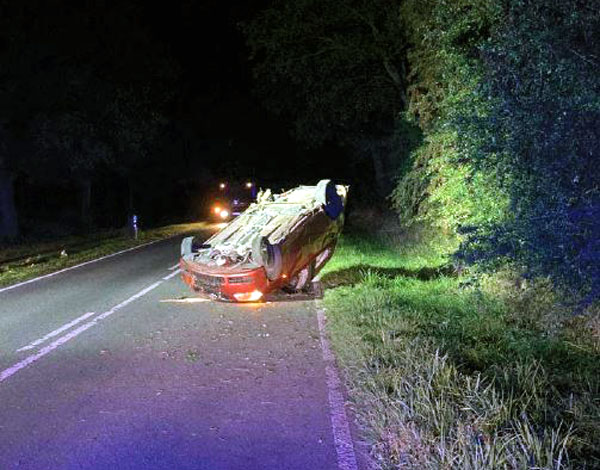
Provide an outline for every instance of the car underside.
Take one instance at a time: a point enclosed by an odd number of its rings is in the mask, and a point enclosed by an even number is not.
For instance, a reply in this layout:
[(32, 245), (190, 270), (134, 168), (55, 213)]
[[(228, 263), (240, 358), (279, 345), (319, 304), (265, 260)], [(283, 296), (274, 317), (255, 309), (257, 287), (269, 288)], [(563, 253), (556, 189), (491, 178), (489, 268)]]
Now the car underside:
[(278, 289), (294, 292), (306, 289), (312, 279), (332, 256), (344, 221), (344, 209), (348, 187), (334, 184), (329, 180), (323, 180), (314, 186), (301, 186), (279, 194), (272, 194), (270, 190), (262, 191), (248, 209), (209, 239), (201, 243), (191, 236), (183, 240), (180, 263), (183, 279), (194, 291), (215, 299), (240, 302), (259, 301), (268, 293)]

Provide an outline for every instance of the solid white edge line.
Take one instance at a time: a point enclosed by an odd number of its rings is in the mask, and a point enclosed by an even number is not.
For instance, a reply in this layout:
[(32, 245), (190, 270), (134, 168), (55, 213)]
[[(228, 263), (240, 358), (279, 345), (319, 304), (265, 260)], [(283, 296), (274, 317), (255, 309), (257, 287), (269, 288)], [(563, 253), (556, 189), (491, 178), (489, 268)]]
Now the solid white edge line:
[(53, 331), (21, 348), (17, 349), (17, 352), (21, 352), (23, 351), (32, 349), (49, 339), (59, 334), (86, 319), (95, 314), (95, 312), (89, 312), (85, 314), (58, 328)]
[(123, 250), (91, 260), (57, 271), (41, 276), (25, 281), (2, 288), (0, 288), (0, 293), (10, 290), (44, 279), (52, 277), (65, 272), (109, 258), (154, 244), (167, 239), (159, 239), (161, 240), (156, 240)]
[(179, 267), (179, 263), (176, 264), (168, 268), (169, 271), (172, 271)]
[(168, 280), (172, 278), (181, 272), (181, 269), (177, 269), (177, 270), (166, 276), (162, 278), (164, 281)]
[(326, 374), (330, 412), (334, 441), (339, 470), (358, 470), (358, 466), (349, 424), (344, 405), (345, 403), (342, 384), (338, 374), (335, 362), (335, 358), (330, 348), (325, 329), (325, 317), (322, 308), (317, 308), (317, 319), (321, 343), (323, 359), (325, 363)]
[(163, 281), (158, 281), (145, 288), (119, 304), (90, 321), (85, 323), (69, 333), (59, 338), (47, 346), (39, 350), (37, 353), (30, 356), (8, 368), (0, 372), (0, 382), (5, 380), (20, 370), (28, 366), (68, 341), (72, 339), (123, 307), (134, 301), (160, 285)]
[(129, 298), (107, 311), (101, 314), (95, 319), (93, 320), (94, 322), (102, 320), (113, 314), (113, 313), (127, 305), (137, 299), (143, 296), (147, 293), (159, 286), (163, 281), (158, 281), (143, 289)]

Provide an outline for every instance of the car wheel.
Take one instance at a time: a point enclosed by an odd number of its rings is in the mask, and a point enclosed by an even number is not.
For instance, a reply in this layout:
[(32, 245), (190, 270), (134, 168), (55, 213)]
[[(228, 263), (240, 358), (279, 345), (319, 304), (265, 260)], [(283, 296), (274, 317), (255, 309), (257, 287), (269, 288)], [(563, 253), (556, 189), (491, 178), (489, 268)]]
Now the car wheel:
[(289, 293), (294, 293), (302, 291), (307, 289), (310, 285), (311, 280), (314, 276), (314, 269), (315, 263), (313, 261), (300, 271), (284, 286), (283, 290)]
[(320, 180), (316, 188), (315, 198), (323, 207), (326, 214), (333, 220), (337, 219), (344, 209), (343, 201), (341, 197), (337, 192), (335, 184), (330, 180)]
[(270, 243), (267, 237), (259, 236), (254, 240), (252, 248), (252, 256), (254, 261), (265, 268), (267, 278), (272, 281), (277, 279), (281, 275), (282, 267), (282, 260), (281, 247)]

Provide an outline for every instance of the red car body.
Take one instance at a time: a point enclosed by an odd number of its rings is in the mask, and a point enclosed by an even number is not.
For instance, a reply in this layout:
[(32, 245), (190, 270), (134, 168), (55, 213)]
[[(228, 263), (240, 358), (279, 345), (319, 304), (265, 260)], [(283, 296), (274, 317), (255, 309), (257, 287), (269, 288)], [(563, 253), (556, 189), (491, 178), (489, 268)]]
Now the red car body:
[(304, 290), (333, 254), (344, 220), (343, 211), (348, 187), (334, 185), (327, 179), (314, 186), (302, 186), (278, 195), (259, 196), (259, 201), (203, 244), (196, 246), (192, 236), (183, 240), (180, 264), (183, 279), (194, 291), (216, 299), (228, 301), (259, 301), (270, 292), (283, 288), (292, 291)]

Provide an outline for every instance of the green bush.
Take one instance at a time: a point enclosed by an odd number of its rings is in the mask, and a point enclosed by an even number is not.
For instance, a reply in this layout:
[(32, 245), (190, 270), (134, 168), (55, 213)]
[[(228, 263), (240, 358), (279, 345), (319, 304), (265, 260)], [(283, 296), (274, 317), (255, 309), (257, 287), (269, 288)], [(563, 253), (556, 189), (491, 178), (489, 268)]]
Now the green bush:
[[(409, 55), (414, 69), (410, 111), (426, 131), (424, 144), (412, 154), (413, 166), (400, 180), (391, 198), (404, 223), (422, 219), (451, 233), (460, 234), (464, 243), (458, 255), (462, 261), (495, 267), (506, 260), (516, 263), (528, 277), (547, 276), (587, 305), (600, 296), (600, 167), (597, 163), (597, 143), (600, 138), (600, 83), (596, 53), (600, 45), (600, 9), (590, 7), (586, 2), (549, 0), (534, 2), (511, 0), (506, 2), (468, 0), (457, 2), (425, 2), (419, 6), (408, 4), (416, 13), (407, 13), (408, 36), (414, 43)], [(452, 21), (460, 13), (461, 21)]]
[[(447, 246), (368, 237), (354, 235), (343, 239), (339, 250), (327, 268), (322, 280), (329, 286), (324, 299), (332, 339), (373, 458), (378, 468), (451, 469), (547, 469), (596, 468), (600, 463), (599, 446), (600, 438), (598, 393), (600, 388), (600, 336), (586, 317), (572, 318), (566, 310), (556, 308), (556, 294), (548, 282), (518, 284), (520, 277), (509, 269), (482, 277), (477, 287), (443, 269)], [(597, 319), (598, 312), (589, 315)]]

